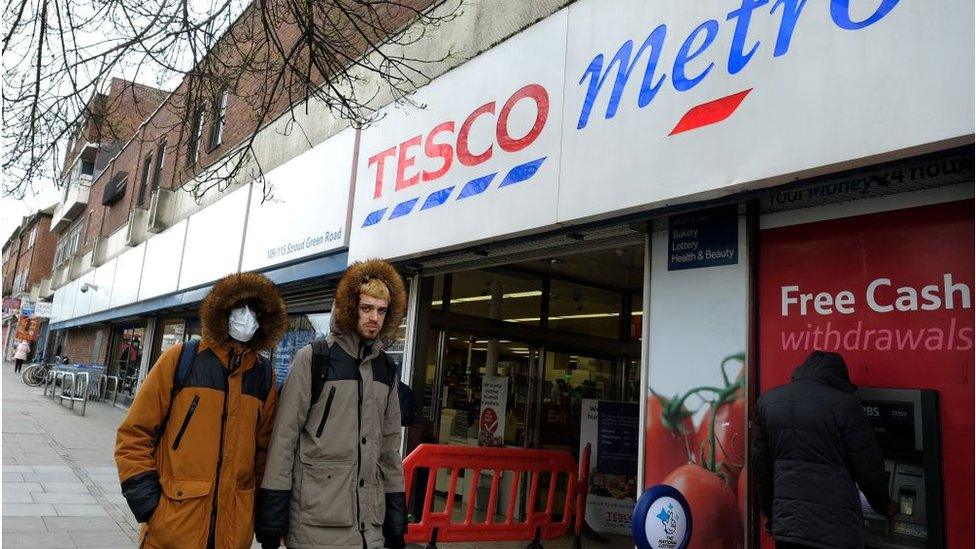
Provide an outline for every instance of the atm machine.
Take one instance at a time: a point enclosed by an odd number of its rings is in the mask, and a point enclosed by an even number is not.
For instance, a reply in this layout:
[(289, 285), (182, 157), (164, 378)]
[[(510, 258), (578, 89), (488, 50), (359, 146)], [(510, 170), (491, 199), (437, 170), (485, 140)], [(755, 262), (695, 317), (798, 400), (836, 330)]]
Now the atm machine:
[(871, 510), (862, 496), (868, 548), (887, 549), (924, 547), (939, 548), (945, 547), (944, 517), (944, 490), (941, 466), (941, 432), (939, 420), (938, 394), (936, 390), (916, 389), (862, 388), (857, 391), (864, 411), (874, 431), (884, 456), (890, 496), (899, 506), (899, 513), (889, 520)]

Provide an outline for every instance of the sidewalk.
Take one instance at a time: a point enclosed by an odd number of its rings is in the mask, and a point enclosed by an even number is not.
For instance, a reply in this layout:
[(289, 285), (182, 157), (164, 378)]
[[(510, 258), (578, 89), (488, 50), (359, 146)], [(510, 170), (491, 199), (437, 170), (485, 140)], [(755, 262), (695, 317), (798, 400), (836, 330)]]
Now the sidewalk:
[[(41, 395), (43, 389), (27, 387), (13, 371), (13, 363), (4, 363), (0, 377), (2, 384), (2, 534), (4, 547), (26, 547), (32, 549), (118, 549), (136, 547), (138, 539), (138, 527), (121, 493), (113, 456), (116, 430), (126, 412), (103, 403), (89, 402), (85, 417)], [(438, 546), (454, 549), (489, 547), (493, 549), (523, 549), (529, 541), (502, 543), (442, 543)], [(585, 546), (606, 548), (632, 546), (629, 539), (621, 537), (608, 546), (584, 541)], [(571, 537), (543, 543), (547, 549), (565, 549), (571, 547)]]
[(96, 548), (109, 549), (136, 546), (138, 527), (122, 496), (113, 457), (115, 431), (123, 416), (123, 411), (102, 403), (89, 403), (85, 417), (41, 395), (43, 389), (27, 387), (13, 371), (13, 363), (4, 363), (0, 377), (2, 384), (2, 531), (4, 547), (57, 548)]

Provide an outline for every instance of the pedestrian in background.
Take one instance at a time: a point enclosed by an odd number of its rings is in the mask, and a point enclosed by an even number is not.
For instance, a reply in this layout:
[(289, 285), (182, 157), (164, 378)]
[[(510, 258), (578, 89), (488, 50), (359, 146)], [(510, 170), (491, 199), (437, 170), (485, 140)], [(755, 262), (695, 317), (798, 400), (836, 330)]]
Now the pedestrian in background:
[(285, 305), (274, 284), (261, 274), (243, 273), (219, 279), (200, 306), (202, 340), (175, 345), (163, 353), (148, 374), (117, 434), (115, 457), (124, 495), (136, 519), (143, 524), (140, 548), (236, 549), (250, 547), (253, 539), (254, 496), (263, 471), (277, 403), (277, 393), (271, 361), (257, 353), (274, 349), (288, 327)]
[(24, 362), (28, 360), (31, 349), (29, 342), (26, 340), (21, 340), (17, 347), (15, 354), (15, 373), (19, 373)]
[(815, 351), (794, 371), (789, 384), (775, 388), (761, 395), (757, 403), (753, 457), (760, 510), (778, 548), (863, 548), (865, 544), (864, 526), (858, 487), (876, 512), (891, 517), (897, 512), (897, 506), (889, 497), (882, 453), (855, 393), (857, 387), (851, 383), (846, 363), (838, 353)]
[(402, 279), (391, 265), (378, 259), (351, 264), (337, 286), (330, 335), (299, 350), (284, 384), (265, 474), (259, 493), (256, 532), (263, 548), (274, 548), (285, 542), (290, 549), (370, 549), (383, 547), (404, 548), (406, 513), (402, 459), (400, 455), (401, 423), (396, 366), (382, 349), (389, 344), (406, 312), (406, 295)]

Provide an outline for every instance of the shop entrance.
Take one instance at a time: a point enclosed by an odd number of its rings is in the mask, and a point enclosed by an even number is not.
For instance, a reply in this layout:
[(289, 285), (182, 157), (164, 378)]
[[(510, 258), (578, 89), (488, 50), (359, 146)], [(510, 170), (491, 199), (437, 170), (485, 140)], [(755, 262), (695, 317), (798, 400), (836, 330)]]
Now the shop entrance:
[(146, 323), (140, 323), (136, 325), (120, 326), (116, 327), (113, 337), (108, 366), (108, 375), (118, 377), (119, 401), (125, 406), (131, 405), (138, 383), (139, 370), (146, 341)]
[[(624, 436), (634, 441), (632, 465), (594, 476), (591, 490), (633, 498), (636, 494), (638, 419), (644, 267), (644, 245), (629, 244), (579, 253), (532, 259), (480, 269), (441, 274), (421, 278), (421, 307), (418, 317), (418, 337), (411, 385), (423, 407), (415, 424), (408, 431), (408, 452), (421, 443), (517, 447), (522, 448), (568, 450), (578, 461), (581, 446), (588, 442), (596, 446), (596, 427), (587, 428), (584, 408), (597, 402), (632, 403), (625, 413), (633, 413), (632, 430)], [(493, 433), (486, 428), (482, 407), (482, 391), (492, 383), (503, 385), (504, 394)], [(437, 491), (445, 491), (448, 478), (437, 478)]]

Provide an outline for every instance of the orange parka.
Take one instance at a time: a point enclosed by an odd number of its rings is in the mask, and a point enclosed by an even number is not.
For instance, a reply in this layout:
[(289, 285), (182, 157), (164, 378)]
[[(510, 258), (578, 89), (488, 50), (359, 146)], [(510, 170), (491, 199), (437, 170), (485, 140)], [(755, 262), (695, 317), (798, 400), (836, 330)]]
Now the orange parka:
[[(257, 352), (274, 346), (288, 325), (283, 303), (273, 284), (261, 275), (247, 273), (230, 276), (218, 282), (200, 307), (203, 338), (199, 343), (196, 359), (177, 392), (173, 391), (182, 344), (176, 345), (164, 352), (147, 376), (118, 432), (115, 455), (123, 492), (136, 518), (143, 523), (140, 547), (167, 548), (249, 548), (253, 539), (254, 491), (260, 484), (278, 400), (273, 370), (267, 360), (260, 361)], [(246, 303), (256, 310), (260, 329), (242, 349), (231, 344), (227, 332), (229, 310)]]

